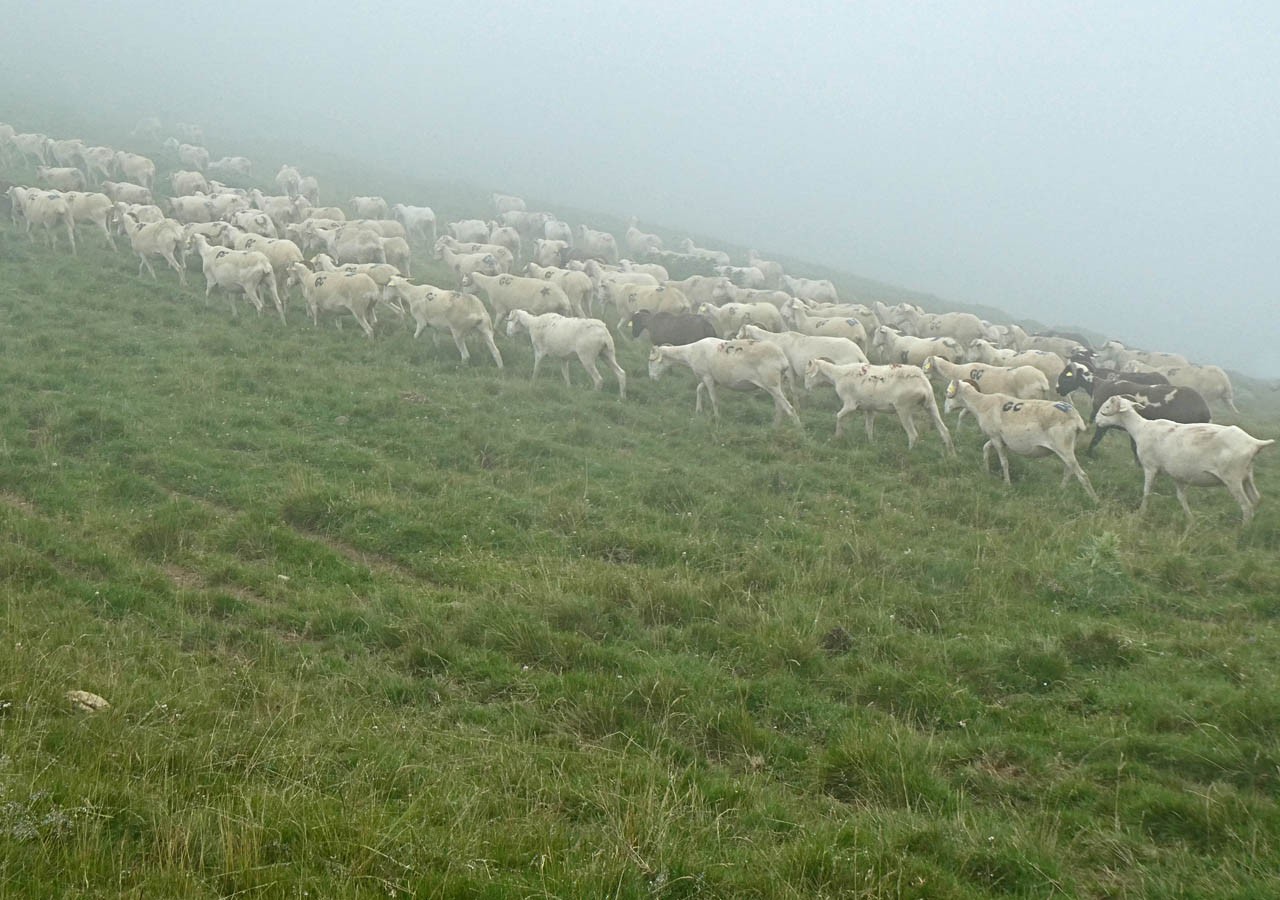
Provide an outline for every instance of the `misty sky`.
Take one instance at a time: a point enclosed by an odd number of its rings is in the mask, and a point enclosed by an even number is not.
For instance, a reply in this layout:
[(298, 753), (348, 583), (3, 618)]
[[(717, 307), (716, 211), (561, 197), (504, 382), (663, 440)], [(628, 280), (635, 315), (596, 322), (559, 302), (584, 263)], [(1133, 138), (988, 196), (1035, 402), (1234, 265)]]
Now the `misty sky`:
[[(232, 140), (217, 140), (240, 120), (287, 141), (378, 161), (431, 178), (454, 178), (581, 208), (596, 209), (801, 258), (961, 302), (986, 303), (1050, 323), (1083, 325), (1128, 341), (1259, 374), (1280, 375), (1271, 341), (1280, 333), (1280, 174), (1280, 3), (1083, 3), (701, 4), (458, 4), (405, 7), (354, 3), (221, 4), (199, 9), (165, 2), (28, 4), (6, 0), (3, 77), (30, 65), (44, 82), (64, 83), (89, 102), (110, 95), (114, 106), (206, 123), (213, 155), (239, 152)], [(60, 53), (51, 68), (47, 42), (16, 37), (56, 34)]]

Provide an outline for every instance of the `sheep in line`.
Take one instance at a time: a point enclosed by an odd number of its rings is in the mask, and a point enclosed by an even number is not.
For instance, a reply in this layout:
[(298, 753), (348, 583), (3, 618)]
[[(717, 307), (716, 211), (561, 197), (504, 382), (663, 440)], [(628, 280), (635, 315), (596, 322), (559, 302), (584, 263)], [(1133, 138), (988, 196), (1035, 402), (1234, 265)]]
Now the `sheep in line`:
[(174, 220), (164, 218), (154, 222), (138, 221), (132, 214), (117, 207), (122, 229), (129, 239), (133, 250), (140, 258), (139, 277), (145, 268), (156, 281), (158, 277), (147, 256), (160, 255), (177, 274), (181, 285), (186, 286), (185, 266), (179, 262), (179, 254), (185, 255), (186, 240), (182, 225)]
[(867, 334), (861, 322), (857, 319), (849, 317), (828, 317), (812, 316), (799, 300), (792, 299), (783, 307), (781, 315), (791, 329), (801, 333), (810, 335), (844, 337), (854, 342), (864, 349), (867, 347)]
[(784, 415), (790, 418), (797, 427), (802, 427), (798, 416), (783, 392), (783, 376), (790, 365), (785, 354), (777, 345), (758, 341), (705, 338), (691, 344), (680, 346), (653, 346), (649, 356), (649, 378), (656, 380), (673, 365), (678, 364), (690, 368), (699, 380), (695, 395), (695, 413), (701, 413), (704, 393), (710, 398), (713, 416), (716, 421), (720, 420), (717, 384), (735, 390), (748, 390), (754, 387), (764, 391), (772, 397), (775, 409), (774, 428), (780, 424)]
[(71, 205), (65, 196), (59, 192), (16, 186), (9, 189), (8, 194), (13, 205), (12, 214), (16, 223), (19, 213), (24, 220), (27, 237), (34, 243), (33, 225), (43, 229), (51, 248), (56, 246), (55, 228), (61, 227), (65, 230), (73, 255), (77, 254)]
[(708, 261), (714, 265), (727, 266), (732, 262), (726, 252), (696, 246), (691, 238), (686, 238), (677, 246), (680, 252), (697, 259)]
[(489, 232), (486, 239), (487, 243), (503, 247), (510, 253), (513, 259), (519, 259), (522, 254), (522, 240), (518, 230), (511, 226), (502, 225), (496, 222), (491, 222)]
[(637, 219), (632, 218), (624, 235), (624, 241), (631, 256), (636, 257), (643, 257), (652, 251), (661, 250), (663, 245), (662, 239), (658, 235), (641, 231), (637, 226)]
[(513, 337), (523, 332), (530, 334), (534, 356), (534, 361), (531, 381), (536, 381), (542, 359), (548, 356), (562, 359), (562, 373), (567, 387), (571, 384), (569, 369), (569, 357), (576, 356), (592, 379), (593, 390), (600, 391), (603, 387), (603, 378), (598, 369), (596, 362), (602, 355), (618, 381), (620, 399), (626, 400), (626, 374), (617, 361), (613, 339), (605, 323), (597, 319), (567, 317), (554, 313), (534, 314), (518, 308), (511, 311), (507, 324), (507, 336)]
[(1152, 366), (1138, 361), (1129, 361), (1123, 368), (1124, 373), (1157, 373), (1165, 376), (1171, 384), (1197, 390), (1207, 401), (1223, 403), (1234, 412), (1239, 412), (1234, 402), (1234, 393), (1229, 377), (1223, 369), (1217, 366), (1204, 365)]
[[(781, 310), (793, 299), (785, 291), (760, 289), (745, 287), (738, 287), (728, 279), (721, 277), (712, 289), (713, 302), (720, 305), (727, 302), (746, 303), (768, 303)], [(833, 316), (838, 313), (828, 313)]]
[(199, 171), (176, 170), (170, 174), (170, 182), (174, 196), (189, 196), (197, 194), (211, 194), (210, 184), (204, 175)]
[(750, 289), (764, 289), (765, 276), (762, 270), (755, 266), (740, 267), (729, 265), (722, 265), (713, 267), (715, 274), (727, 279), (734, 286)]
[(753, 324), (774, 332), (787, 330), (781, 314), (776, 306), (766, 302), (759, 303), (726, 303), (720, 306), (704, 303), (697, 310), (698, 314), (706, 317), (715, 325), (719, 337), (727, 339), (737, 334), (744, 324)]
[(286, 298), (288, 272), (292, 264), (303, 262), (303, 255), (295, 243), (287, 239), (275, 239), (252, 233), (234, 235), (234, 229), (229, 229), (233, 236), (233, 249), (260, 252), (266, 257), (271, 265), (278, 295), (281, 299), (281, 314), (283, 320), (283, 302)]
[(747, 252), (747, 264), (756, 268), (763, 272), (765, 277), (765, 289), (778, 290), (783, 289), (783, 278), (785, 273), (781, 264), (774, 261), (761, 258), (756, 250), (750, 248)]
[(621, 259), (619, 263), (620, 272), (634, 274), (648, 274), (660, 283), (670, 279), (669, 272), (664, 266), (656, 263), (642, 263), (627, 259)]
[(1180, 354), (1156, 351), (1146, 351), (1130, 349), (1118, 340), (1108, 340), (1096, 353), (1096, 358), (1099, 363), (1119, 369), (1132, 362), (1137, 362), (1154, 367), (1186, 366), (1190, 364), (1188, 359)]
[(96, 225), (103, 233), (112, 250), (117, 249), (109, 224), (115, 213), (114, 205), (106, 195), (100, 193), (72, 191), (64, 195), (69, 203), (73, 222)]
[(192, 245), (201, 258), (203, 271), (206, 281), (206, 306), (215, 285), (228, 293), (233, 317), (238, 316), (235, 299), (237, 293), (243, 293), (260, 315), (264, 307), (259, 291), (266, 285), (283, 323), (285, 319), (283, 300), (277, 288), (271, 263), (263, 253), (250, 250), (241, 251), (211, 246), (205, 236), (197, 233), (192, 236)]
[(563, 289), (568, 297), (575, 315), (585, 316), (592, 303), (593, 285), (589, 276), (584, 272), (554, 267), (543, 267), (531, 261), (526, 267), (526, 273), (529, 277), (538, 278), (557, 284)]
[(928, 357), (935, 356), (957, 362), (963, 358), (963, 352), (959, 344), (952, 338), (925, 338), (902, 334), (890, 326), (881, 326), (876, 330), (872, 343), (872, 347), (884, 362), (921, 366)]
[(616, 263), (620, 256), (616, 240), (612, 234), (592, 229), (584, 225), (580, 225), (574, 247), (575, 251), (581, 254), (583, 258), (597, 258), (607, 262)]
[(1056, 353), (1039, 350), (1020, 351), (1012, 348), (997, 348), (991, 341), (984, 339), (975, 339), (968, 344), (967, 361), (1007, 367), (1031, 366), (1042, 372), (1052, 385), (1066, 367), (1066, 361)]
[(550, 267), (562, 266), (568, 259), (572, 244), (564, 240), (539, 238), (534, 240), (532, 257), (533, 261), (543, 266)]
[(490, 199), (496, 215), (500, 215), (510, 212), (521, 212), (526, 211), (527, 207), (526, 202), (521, 198), (517, 196), (494, 192), (491, 195)]
[(111, 178), (116, 159), (116, 151), (109, 147), (102, 146), (86, 147), (82, 155), (83, 166), (86, 176), (91, 179), (107, 180)]
[(789, 367), (786, 373), (787, 385), (794, 396), (796, 384), (803, 381), (808, 362), (813, 359), (823, 358), (839, 364), (866, 363), (867, 359), (861, 348), (854, 342), (842, 337), (806, 335), (798, 332), (783, 330), (775, 332), (750, 323), (744, 323), (736, 334), (737, 338), (764, 341), (778, 345), (787, 356)]
[(24, 161), (31, 160), (37, 165), (47, 166), (50, 161), (47, 148), (50, 141), (47, 135), (40, 133), (17, 133), (10, 139), (10, 143), (19, 153)]
[(449, 235), (438, 238), (436, 242), (437, 258), (441, 258), (439, 254), (439, 247), (445, 247), (457, 254), (479, 254), (492, 256), (497, 262), (499, 274), (511, 274), (516, 260), (506, 247), (498, 245), (480, 242), (461, 242)]
[(77, 167), (59, 167), (37, 166), (35, 172), (37, 180), (45, 187), (60, 191), (83, 191), (86, 187), (84, 174)]
[(823, 379), (834, 386), (843, 407), (836, 414), (836, 438), (842, 437), (845, 418), (860, 409), (864, 412), (867, 438), (873, 441), (875, 416), (879, 412), (895, 412), (908, 438), (908, 450), (913, 449), (919, 437), (913, 414), (923, 408), (928, 414), (943, 443), (944, 455), (954, 455), (955, 450), (950, 433), (941, 417), (930, 382), (919, 367), (903, 365), (873, 365), (866, 363), (839, 364), (817, 357), (806, 364), (804, 378), (805, 390), (811, 390)]
[(1113, 396), (1101, 405), (1095, 418), (1100, 428), (1105, 425), (1123, 428), (1133, 440), (1144, 475), (1143, 493), (1138, 513), (1145, 513), (1155, 478), (1162, 472), (1169, 475), (1174, 482), (1177, 497), (1191, 524), (1194, 520), (1186, 495), (1186, 486), (1225, 486), (1241, 507), (1244, 526), (1251, 522), (1261, 498), (1253, 478), (1253, 466), (1257, 454), (1276, 441), (1256, 439), (1237, 426), (1226, 426), (1207, 423), (1186, 424), (1143, 418), (1137, 402), (1126, 397)]
[(205, 148), (187, 143), (179, 143), (176, 139), (170, 138), (162, 145), (165, 150), (176, 154), (181, 164), (195, 170), (203, 172), (207, 167), (210, 161), (208, 152)]
[(485, 221), (477, 219), (467, 219), (448, 223), (447, 229), (454, 240), (463, 243), (487, 243), (490, 231), (488, 225)]
[(795, 308), (803, 308), (808, 314), (821, 318), (850, 318), (858, 320), (862, 325), (867, 335), (872, 335), (881, 323), (872, 309), (862, 304), (850, 303), (841, 304), (819, 303), (793, 298), (791, 302)]
[(355, 318), (367, 338), (373, 339), (373, 330), (369, 318), (381, 294), (374, 280), (364, 273), (328, 272), (311, 272), (301, 262), (290, 265), (287, 285), (297, 284), (301, 286), (310, 317), (314, 327), (318, 327), (318, 316), (321, 311), (330, 312), (345, 309)]
[(411, 206), (403, 204), (395, 204), (391, 209), (391, 217), (403, 224), (407, 235), (428, 243), (434, 243), (437, 237), (436, 231), (437, 223), (436, 215), (431, 207), (421, 206)]
[(554, 312), (567, 316), (572, 315), (573, 310), (567, 295), (558, 285), (539, 279), (508, 275), (487, 275), (477, 271), (469, 273), (462, 281), (463, 289), (478, 287), (484, 292), (489, 302), (495, 327), (501, 326), (510, 312), (516, 309), (522, 309), (535, 314)]
[(385, 199), (379, 196), (355, 196), (350, 199), (349, 204), (356, 218), (383, 219), (389, 217), (389, 207)]
[(115, 155), (115, 165), (125, 183), (133, 183), (149, 190), (153, 187), (156, 173), (155, 163), (147, 157), (125, 151), (118, 151)]
[(496, 256), (490, 252), (461, 253), (454, 250), (446, 241), (452, 240), (442, 236), (435, 245), (435, 257), (443, 261), (446, 267), (450, 270), (461, 285), (469, 275), (476, 273), (495, 275), (502, 274), (502, 269)]
[(655, 312), (647, 309), (641, 309), (633, 314), (630, 321), (631, 337), (638, 340), (647, 329), (650, 335), (651, 344), (685, 345), (709, 337), (716, 337), (715, 326), (704, 317), (688, 313)]
[(123, 222), (123, 216), (126, 212), (139, 222), (152, 223), (162, 221), (165, 217), (163, 212), (158, 206), (147, 204), (133, 204), (122, 202), (117, 202), (113, 205), (118, 234), (127, 235)]
[(679, 288), (695, 308), (704, 303), (718, 305), (715, 295), (715, 288), (724, 280), (718, 276), (693, 275), (681, 280), (667, 280), (663, 282), (667, 287)]
[(617, 328), (621, 331), (634, 314), (643, 310), (655, 313), (660, 312), (677, 315), (690, 313), (692, 310), (688, 300), (679, 290), (661, 285), (631, 284), (620, 285), (614, 284), (609, 287), (613, 293), (614, 305), (619, 317)]
[[(1023, 366), (1008, 368), (980, 363), (957, 364), (939, 356), (930, 356), (924, 362), (922, 368), (926, 375), (939, 374), (945, 383), (957, 380), (968, 380), (985, 394), (1001, 393), (1023, 399), (1049, 400), (1053, 395), (1048, 381), (1042, 372), (1032, 366)], [(965, 413), (963, 408), (957, 420), (957, 428)]]
[(314, 236), (323, 243), (326, 252), (339, 263), (388, 262), (382, 236), (376, 232), (364, 227), (348, 225), (338, 229), (315, 228)]
[(1005, 485), (1011, 485), (1007, 451), (1035, 458), (1054, 454), (1063, 462), (1064, 470), (1061, 486), (1065, 487), (1073, 474), (1092, 500), (1098, 499), (1090, 482), (1075, 456), (1075, 443), (1078, 435), (1088, 428), (1076, 410), (1066, 401), (1025, 400), (1003, 393), (984, 394), (969, 380), (953, 380), (946, 390), (945, 410), (966, 409), (974, 415), (982, 431), (988, 439), (983, 448), (983, 469), (989, 469), (991, 449), (995, 449), (1000, 461)]
[(248, 158), (241, 156), (225, 156), (209, 163), (207, 169), (210, 174), (229, 175), (241, 177), (250, 177), (252, 170), (252, 163)]
[(492, 319), (480, 300), (474, 295), (443, 289), (429, 285), (415, 285), (400, 277), (395, 277), (388, 283), (387, 292), (405, 306), (415, 323), (414, 339), (418, 337), (424, 328), (431, 328), (433, 339), (438, 347), (438, 332), (449, 331), (464, 364), (470, 361), (470, 354), (465, 339), (473, 333), (479, 334), (499, 370), (503, 368), (503, 359), (495, 343)]
[(795, 278), (783, 274), (781, 281), (781, 288), (789, 292), (795, 297), (808, 301), (822, 303), (839, 303), (839, 298), (835, 286), (830, 280), (823, 279)]

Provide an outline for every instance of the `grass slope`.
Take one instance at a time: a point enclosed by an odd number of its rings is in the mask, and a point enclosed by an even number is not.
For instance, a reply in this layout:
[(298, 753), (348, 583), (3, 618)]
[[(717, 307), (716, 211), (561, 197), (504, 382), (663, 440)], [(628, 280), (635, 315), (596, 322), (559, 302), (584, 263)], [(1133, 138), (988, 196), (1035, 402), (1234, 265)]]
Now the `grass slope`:
[[(0, 895), (13, 896), (831, 897), (1268, 896), (1280, 891), (1277, 651), (1280, 573), (1276, 459), (1264, 457), (1257, 478), (1267, 500), (1248, 532), (1225, 491), (1198, 492), (1190, 532), (1166, 484), (1146, 518), (1135, 515), (1141, 480), (1122, 441), (1111, 437), (1089, 469), (1104, 503), (1096, 508), (1048, 462), (1016, 460), (1013, 489), (982, 473), (972, 424), (958, 434), (959, 460), (944, 461), (932, 434), (910, 455), (897, 424), (884, 419), (875, 439), (831, 440), (835, 400), (826, 393), (803, 399), (804, 432), (771, 428), (767, 397), (726, 393), (721, 426), (691, 417), (693, 381), (681, 372), (650, 383), (641, 346), (620, 341), (630, 400), (563, 385), (554, 370), (530, 386), (528, 347), (502, 338), (507, 374), (384, 322), (373, 343), (351, 328), (309, 327), (295, 301), (288, 326), (206, 305), (165, 272), (156, 283), (85, 231), (79, 259), (30, 245), (5, 224), (0, 229), (0, 544), (5, 650), (0, 656)], [(95, 716), (71, 713), (62, 695), (71, 688), (102, 693), (113, 707)], [(1251, 432), (1274, 435), (1277, 417), (1245, 410)]]

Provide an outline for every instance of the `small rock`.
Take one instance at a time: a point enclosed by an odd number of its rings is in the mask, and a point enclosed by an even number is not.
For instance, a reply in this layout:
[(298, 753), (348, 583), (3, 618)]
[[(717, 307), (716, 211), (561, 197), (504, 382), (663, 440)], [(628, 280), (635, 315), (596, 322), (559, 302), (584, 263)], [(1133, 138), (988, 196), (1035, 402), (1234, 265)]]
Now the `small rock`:
[(343, 426), (347, 425), (349, 421), (349, 417), (343, 415), (336, 417), (335, 422), (338, 426)]
[(75, 710), (83, 712), (96, 712), (109, 708), (110, 704), (101, 696), (83, 690), (72, 690), (67, 692), (66, 697)]

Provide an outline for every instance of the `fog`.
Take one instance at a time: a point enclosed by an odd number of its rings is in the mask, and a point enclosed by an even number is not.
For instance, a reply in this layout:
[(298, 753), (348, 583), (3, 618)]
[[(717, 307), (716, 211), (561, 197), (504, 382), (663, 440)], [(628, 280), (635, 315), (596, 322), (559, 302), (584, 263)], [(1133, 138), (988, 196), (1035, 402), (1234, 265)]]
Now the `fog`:
[[(1280, 375), (1270, 341), (1278, 334), (1276, 244), (1280, 202), (1280, 5), (1264, 3), (885, 4), (863, 9), (860, 4), (459, 4), (385, 8), (374, 4), (225, 4), (195, 8), (156, 3), (7, 3), (0, 77), (51, 85), (75, 105), (109, 102), (113, 109), (205, 124), (213, 154), (236, 153), (236, 128), (434, 178), (462, 180), (578, 208), (598, 210), (807, 260), (962, 303), (987, 304), (1048, 323), (1080, 325), (1142, 347), (1177, 351), (1252, 374)], [(284, 160), (258, 160), (263, 171)]]

